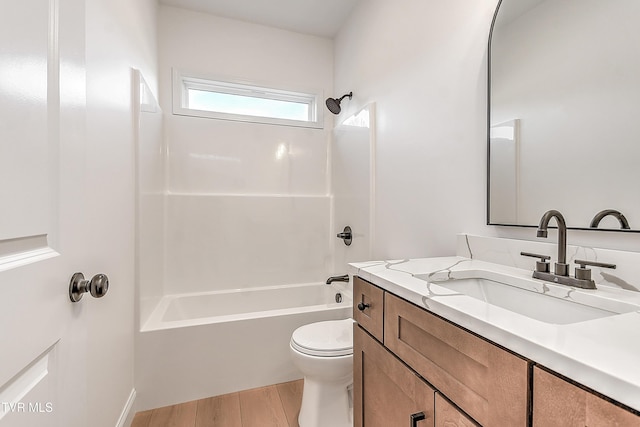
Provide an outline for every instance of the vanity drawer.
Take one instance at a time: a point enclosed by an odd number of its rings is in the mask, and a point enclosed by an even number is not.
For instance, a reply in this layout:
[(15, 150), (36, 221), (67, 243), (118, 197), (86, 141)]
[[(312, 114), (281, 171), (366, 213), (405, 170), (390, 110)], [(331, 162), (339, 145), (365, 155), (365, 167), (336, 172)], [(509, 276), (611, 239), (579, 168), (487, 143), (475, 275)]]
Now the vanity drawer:
[(528, 362), (430, 313), (391, 294), (385, 293), (385, 311), (384, 342), (387, 347), (436, 388), (479, 423), (486, 426), (526, 426), (528, 417)]
[(383, 340), (383, 326), (384, 304), (384, 292), (385, 291), (354, 275), (353, 286), (353, 319), (362, 327), (382, 343)]

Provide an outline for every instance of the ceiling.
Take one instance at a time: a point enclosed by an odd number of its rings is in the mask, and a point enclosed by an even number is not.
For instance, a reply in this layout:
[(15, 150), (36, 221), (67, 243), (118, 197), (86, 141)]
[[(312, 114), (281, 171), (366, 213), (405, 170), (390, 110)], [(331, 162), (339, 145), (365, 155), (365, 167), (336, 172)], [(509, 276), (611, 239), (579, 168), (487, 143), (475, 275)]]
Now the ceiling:
[(178, 7), (212, 14), (220, 16), (288, 30), (302, 33), (331, 38), (335, 36), (358, 0), (159, 0), (160, 4)]
[(546, 0), (519, 0), (515, 1), (501, 1), (498, 17), (500, 18), (496, 20), (496, 26), (504, 26), (514, 21)]

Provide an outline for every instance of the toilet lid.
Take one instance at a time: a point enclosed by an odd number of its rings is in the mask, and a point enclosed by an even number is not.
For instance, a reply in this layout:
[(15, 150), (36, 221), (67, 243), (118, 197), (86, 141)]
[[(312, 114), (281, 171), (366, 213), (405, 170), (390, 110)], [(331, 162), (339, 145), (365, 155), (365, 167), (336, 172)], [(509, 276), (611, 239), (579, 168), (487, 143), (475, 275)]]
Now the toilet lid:
[(291, 346), (296, 350), (307, 355), (320, 356), (325, 357), (351, 355), (353, 352), (353, 319), (347, 319), (343, 320), (318, 322), (302, 326), (298, 328), (293, 332), (291, 340)]

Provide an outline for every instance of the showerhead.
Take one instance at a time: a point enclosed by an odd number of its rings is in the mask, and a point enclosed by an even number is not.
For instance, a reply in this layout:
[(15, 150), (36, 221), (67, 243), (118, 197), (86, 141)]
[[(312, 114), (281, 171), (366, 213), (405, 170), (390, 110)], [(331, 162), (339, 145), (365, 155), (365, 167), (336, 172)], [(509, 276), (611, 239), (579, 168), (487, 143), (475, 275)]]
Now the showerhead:
[(349, 93), (344, 95), (338, 99), (332, 98), (327, 98), (325, 103), (326, 103), (327, 108), (334, 114), (338, 115), (341, 111), (340, 102), (346, 97), (352, 98), (352, 92)]

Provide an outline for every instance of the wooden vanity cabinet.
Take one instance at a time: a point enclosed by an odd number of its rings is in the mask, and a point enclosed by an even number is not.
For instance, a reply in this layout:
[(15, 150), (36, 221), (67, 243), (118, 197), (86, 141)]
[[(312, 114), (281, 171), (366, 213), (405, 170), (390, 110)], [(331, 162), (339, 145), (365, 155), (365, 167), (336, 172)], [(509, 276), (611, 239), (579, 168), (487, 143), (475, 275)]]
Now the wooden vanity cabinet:
[(406, 427), (410, 426), (421, 427), (434, 427), (434, 396), (435, 392), (431, 387), (360, 327), (354, 324), (354, 427)]
[[(486, 426), (526, 426), (528, 421), (528, 362), (466, 331), (357, 277), (354, 277), (354, 318), (358, 323), (354, 325), (354, 423), (355, 427), (436, 426), (459, 427), (476, 426), (476, 422)], [(417, 413), (424, 413), (425, 420), (410, 420)], [(367, 304), (358, 308), (359, 303)]]
[(527, 361), (428, 312), (389, 293), (385, 293), (384, 334), (384, 345), (438, 390), (479, 423), (486, 426), (526, 426), (528, 421), (528, 365)]
[[(640, 427), (640, 417), (638, 413), (611, 402), (558, 376), (431, 313), (355, 276), (354, 286), (354, 335), (354, 427), (428, 427), (517, 426), (550, 427)], [(424, 412), (425, 420), (412, 422), (411, 415)], [(369, 305), (362, 310), (356, 308), (359, 301)]]
[(576, 427), (588, 426), (592, 427), (636, 427), (640, 426), (640, 417), (635, 414), (607, 401), (592, 393), (568, 382), (545, 370), (535, 367), (533, 377), (533, 427), (553, 427), (557, 426)]
[(477, 424), (445, 399), (440, 393), (436, 393), (435, 402), (435, 413), (437, 414), (436, 418), (435, 427), (477, 427)]
[(364, 328), (379, 341), (383, 342), (383, 324), (384, 302), (384, 291), (354, 275), (353, 286), (353, 317), (356, 322)]

